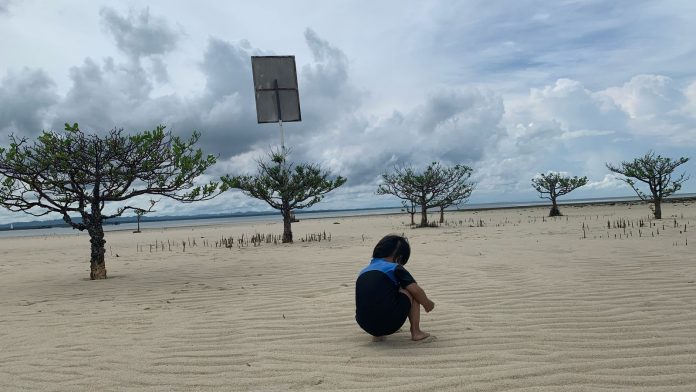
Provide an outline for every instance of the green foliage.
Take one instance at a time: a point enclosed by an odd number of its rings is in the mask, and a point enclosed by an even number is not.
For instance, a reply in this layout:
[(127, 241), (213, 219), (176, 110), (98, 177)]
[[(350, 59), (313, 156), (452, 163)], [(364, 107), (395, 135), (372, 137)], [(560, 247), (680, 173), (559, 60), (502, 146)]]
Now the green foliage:
[[(201, 134), (196, 131), (188, 141), (172, 135), (162, 126), (134, 135), (124, 135), (122, 130), (112, 130), (107, 135), (86, 134), (75, 124), (65, 124), (65, 133), (44, 132), (32, 143), (25, 139), (12, 136), (9, 148), (0, 148), (0, 176), (4, 177), (0, 189), (0, 205), (12, 211), (20, 211), (37, 216), (53, 212), (61, 214), (66, 222), (76, 229), (85, 230), (91, 224), (122, 215), (125, 210), (142, 210), (130, 205), (121, 206), (112, 215), (101, 215), (106, 203), (120, 203), (140, 195), (160, 195), (184, 202), (189, 202), (210, 199), (226, 189), (226, 185), (212, 181), (204, 185), (195, 185), (193, 181), (217, 160), (211, 155), (204, 157), (202, 151), (194, 148)], [(70, 217), (79, 213), (83, 222), (73, 222)]]
[(587, 177), (575, 177), (566, 176), (560, 173), (551, 171), (545, 174), (541, 173), (531, 179), (532, 185), (540, 194), (540, 198), (545, 198), (552, 201), (552, 205), (549, 216), (558, 216), (562, 215), (559, 210), (556, 201), (557, 197), (562, 196), (574, 190), (587, 184), (588, 180)]
[(223, 178), (224, 182), (231, 188), (240, 189), (244, 194), (264, 201), (275, 209), (282, 210), (287, 207), (291, 210), (307, 208), (321, 201), (326, 194), (344, 184), (346, 179), (339, 176), (333, 180), (328, 180), (329, 172), (323, 172), (317, 164), (305, 164), (295, 165), (291, 163), (285, 166), (285, 156), (279, 152), (271, 152), (271, 162), (259, 161), (259, 172), (256, 176), (247, 175)]
[(541, 173), (532, 179), (532, 187), (540, 193), (540, 197), (555, 201), (557, 197), (562, 196), (574, 190), (587, 184), (588, 180), (587, 177), (565, 176), (557, 172), (549, 172), (545, 174)]
[[(687, 162), (690, 158), (682, 157), (674, 161), (670, 158), (659, 155), (655, 156), (654, 152), (650, 151), (642, 157), (637, 158), (632, 162), (623, 161), (619, 167), (607, 163), (606, 166), (610, 171), (626, 176), (620, 179), (627, 183), (636, 193), (642, 200), (652, 202), (651, 208), (656, 219), (661, 219), (661, 203), (664, 198), (680, 190), (684, 182), (689, 179), (684, 172), (677, 179), (672, 179), (672, 175), (677, 167)], [(640, 190), (635, 180), (647, 184), (651, 194), (646, 194)]]
[(417, 204), (421, 209), (421, 226), (427, 226), (427, 209), (435, 207), (444, 208), (464, 202), (470, 195), (474, 188), (474, 184), (468, 181), (472, 173), (472, 169), (465, 165), (456, 165), (452, 167), (446, 167), (437, 162), (433, 162), (420, 173), (412, 167), (397, 167), (391, 172), (382, 173), (382, 184), (378, 185), (377, 194), (381, 195), (388, 194), (395, 196), (403, 200), (403, 205), (411, 213), (407, 208)]
[(322, 170), (318, 164), (300, 164), (286, 163), (287, 153), (271, 151), (268, 161), (259, 160), (259, 169), (257, 175), (227, 176), (222, 179), (226, 186), (230, 188), (239, 189), (248, 196), (264, 201), (273, 208), (279, 210), (283, 215), (286, 226), (283, 242), (292, 242), (292, 235), (289, 228), (291, 213), (294, 210), (307, 208), (321, 201), (326, 194), (344, 184), (347, 180), (340, 176), (330, 181), (328, 172)]
[[(684, 182), (688, 180), (688, 176), (684, 173), (675, 179), (672, 179), (672, 175), (677, 167), (687, 162), (690, 158), (682, 157), (674, 161), (670, 158), (659, 155), (656, 156), (654, 152), (650, 151), (642, 157), (637, 158), (630, 162), (623, 161), (619, 167), (606, 163), (608, 170), (626, 177), (620, 179), (627, 183), (637, 194), (643, 201), (651, 201), (660, 200), (680, 190)], [(650, 192), (650, 196), (638, 189), (636, 181), (642, 182), (648, 185)]]

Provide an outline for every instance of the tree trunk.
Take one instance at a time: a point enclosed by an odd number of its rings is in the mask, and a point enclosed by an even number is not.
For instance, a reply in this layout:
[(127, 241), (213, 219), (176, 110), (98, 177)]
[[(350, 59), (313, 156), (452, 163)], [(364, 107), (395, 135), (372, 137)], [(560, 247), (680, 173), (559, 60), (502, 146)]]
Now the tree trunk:
[(103, 228), (100, 221), (95, 225), (87, 230), (90, 236), (91, 251), (90, 266), (90, 279), (94, 280), (107, 279), (107, 273), (105, 265), (105, 249), (104, 244), (105, 244)]
[(414, 212), (410, 212), (411, 220), (411, 226), (415, 226), (414, 215), (415, 217), (415, 210)]
[(555, 198), (553, 199), (552, 200), (552, 207), (549, 214), (550, 217), (558, 216), (562, 216), (559, 209)]
[(661, 219), (661, 199), (654, 197), (654, 215), (655, 219)]
[(427, 227), (428, 223), (427, 218), (427, 207), (425, 203), (422, 203), (421, 206), (421, 221), (420, 226), (423, 227)]
[(282, 243), (293, 243), (293, 237), (291, 229), (292, 218), (290, 207), (284, 208), (282, 212), (284, 228), (283, 232)]
[(439, 223), (444, 223), (444, 207), (440, 207), (440, 218)]

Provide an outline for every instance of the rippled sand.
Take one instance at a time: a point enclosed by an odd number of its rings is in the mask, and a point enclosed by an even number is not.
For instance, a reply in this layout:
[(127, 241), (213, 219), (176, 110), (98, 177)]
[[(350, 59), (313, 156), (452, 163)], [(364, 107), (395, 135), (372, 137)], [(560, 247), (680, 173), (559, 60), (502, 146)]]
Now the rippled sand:
[[(292, 225), (296, 238), (326, 232), (327, 240), (281, 245), (215, 247), (221, 237), (281, 232), (281, 222), (149, 231), (138, 234), (111, 231), (107, 237), (107, 281), (88, 281), (88, 240), (86, 234), (0, 240), (0, 391), (259, 391), (308, 390), (452, 391), (471, 390), (500, 391), (696, 391), (696, 203), (665, 204), (665, 219), (639, 229), (639, 219), (647, 220), (648, 207), (635, 205), (561, 207), (567, 217), (548, 219), (546, 207), (446, 214), (449, 225), (432, 229), (409, 229), (406, 215), (306, 220)], [(367, 263), (373, 246), (382, 235), (392, 232), (407, 234), (414, 250), (407, 267), (436, 303), (436, 310), (423, 316), (422, 327), (437, 338), (419, 343), (410, 342), (408, 328), (376, 344), (354, 322), (354, 283), (357, 272)], [(627, 220), (627, 228), (607, 228), (607, 221)], [(156, 240), (166, 248), (149, 251)], [(181, 241), (196, 240), (183, 251)]]

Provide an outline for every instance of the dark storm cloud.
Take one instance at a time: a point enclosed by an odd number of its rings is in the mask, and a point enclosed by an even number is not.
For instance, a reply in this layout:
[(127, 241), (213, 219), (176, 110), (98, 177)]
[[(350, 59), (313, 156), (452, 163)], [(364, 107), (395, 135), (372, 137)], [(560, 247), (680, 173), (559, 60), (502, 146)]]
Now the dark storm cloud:
[(18, 72), (9, 72), (0, 82), (0, 133), (4, 135), (11, 133), (26, 136), (31, 136), (39, 134), (45, 125), (49, 109), (57, 102), (59, 98), (55, 91), (55, 83), (41, 70), (34, 70), (25, 68)]
[[(305, 41), (312, 53), (312, 60), (298, 71), (302, 117), (302, 122), (289, 124), (287, 139), (294, 150), (299, 159), (306, 161), (315, 161), (321, 157), (325, 148), (318, 148), (310, 142), (316, 138), (329, 137), (335, 142), (340, 139), (330, 136), (339, 133), (348, 132), (352, 134), (358, 132), (366, 126), (358, 112), (363, 100), (365, 93), (357, 89), (350, 79), (350, 71), (348, 59), (344, 52), (324, 40), (313, 30), (307, 29), (305, 33)], [(322, 147), (331, 148), (333, 144), (329, 144)]]
[[(298, 70), (298, 77), (302, 116), (302, 122), (284, 123), (286, 146), (292, 150), (291, 159), (296, 162), (309, 162), (326, 163), (326, 151), (340, 145), (344, 131), (352, 135), (368, 126), (357, 112), (362, 102), (363, 93), (356, 89), (351, 80), (348, 58), (341, 50), (333, 46), (311, 29), (305, 31), (305, 41), (312, 53), (312, 59), (300, 59), (296, 61), (308, 63)], [(256, 124), (252, 79), (249, 59), (252, 54), (268, 54), (252, 48), (245, 41), (236, 46), (222, 41), (212, 40), (202, 66), (207, 79), (205, 100), (219, 101), (222, 97), (233, 98), (240, 104), (247, 104), (248, 108), (240, 108), (237, 118), (239, 124), (226, 128), (228, 136), (215, 145), (229, 145), (236, 148), (232, 154), (250, 152), (233, 158), (231, 166), (253, 170), (253, 158), (264, 158), (268, 150), (279, 146), (279, 129), (277, 124)], [(316, 145), (315, 140), (331, 139)], [(241, 141), (241, 146), (231, 144)]]
[(313, 55), (312, 62), (302, 67), (300, 74), (300, 93), (303, 105), (303, 122), (306, 118), (305, 128), (316, 128), (320, 123), (323, 127), (328, 123), (343, 120), (346, 115), (352, 116), (361, 103), (363, 94), (351, 83), (349, 72), (349, 62), (347, 56), (339, 49), (331, 45), (328, 41), (324, 40), (313, 30), (307, 29), (305, 33), (305, 40)]
[(121, 16), (114, 10), (110, 8), (102, 8), (100, 12), (104, 25), (114, 38), (118, 48), (128, 55), (135, 58), (164, 54), (176, 48), (180, 33), (169, 27), (168, 23), (162, 18), (151, 16), (147, 7), (138, 14), (131, 11), (127, 17)]
[(151, 128), (158, 124), (161, 120), (157, 121), (155, 116), (159, 111), (148, 113), (143, 113), (144, 109), (150, 106), (151, 102), (150, 95), (152, 88), (151, 76), (138, 63), (130, 62), (123, 64), (118, 64), (112, 58), (107, 58), (101, 65), (87, 57), (81, 66), (73, 66), (70, 70), (71, 87), (63, 100), (57, 105), (56, 116), (54, 120), (54, 127), (58, 127), (66, 122), (77, 122), (86, 130), (101, 132), (114, 128), (134, 129)]
[(166, 65), (164, 61), (161, 57), (153, 57), (149, 60), (151, 61), (150, 70), (154, 77), (157, 83), (165, 83), (169, 81), (169, 76)]
[(199, 129), (203, 134), (201, 140), (202, 145), (206, 150), (219, 155), (224, 159), (243, 152), (265, 139), (269, 135), (262, 131), (256, 121), (254, 90), (251, 69), (251, 56), (259, 53), (244, 41), (234, 44), (215, 38), (210, 38), (200, 66), (206, 81), (204, 90), (201, 96), (188, 103), (193, 110), (180, 122), (182, 127)]
[[(169, 79), (166, 62), (168, 53), (176, 48), (180, 34), (163, 19), (152, 15), (146, 10), (123, 15), (110, 8), (103, 8), (100, 13), (103, 24), (117, 47), (126, 55), (125, 59), (107, 58), (98, 60), (87, 58), (69, 69), (70, 85), (64, 97), (46, 94), (47, 89), (32, 89), (32, 93), (24, 96), (32, 111), (3, 109), (2, 125), (16, 124), (40, 130), (40, 119), (47, 121), (52, 129), (60, 130), (66, 122), (77, 122), (85, 131), (101, 133), (114, 128), (122, 128), (130, 133), (153, 128), (159, 124), (167, 125), (174, 134), (188, 137), (194, 129), (201, 132), (200, 146), (207, 153), (218, 155), (221, 161), (252, 151), (262, 151), (278, 145), (278, 129), (276, 124), (257, 125), (250, 56), (274, 54), (255, 48), (244, 39), (234, 44), (211, 36), (198, 66), (204, 81), (199, 92), (184, 94), (155, 95), (155, 86)], [(312, 135), (339, 130), (346, 124), (357, 122), (355, 112), (360, 105), (362, 95), (350, 84), (348, 56), (324, 40), (315, 32), (308, 29), (304, 38), (312, 54), (311, 60), (301, 59), (306, 65), (299, 70), (300, 91), (303, 122), (285, 124), (289, 147), (298, 146), (298, 159), (315, 162), (323, 150), (302, 148), (302, 144)], [(26, 74), (23, 81), (4, 82), (1, 90), (7, 96), (20, 85), (28, 83)], [(37, 72), (44, 84), (50, 85), (50, 79)], [(49, 107), (54, 115), (40, 117)], [(13, 100), (15, 106), (24, 102)]]
[(334, 99), (340, 96), (345, 89), (348, 79), (348, 60), (344, 53), (340, 50), (332, 46), (325, 40), (321, 39), (317, 33), (310, 29), (305, 30), (305, 40), (313, 55), (314, 64), (303, 68), (302, 76), (306, 84), (305, 87), (309, 95), (315, 94)]

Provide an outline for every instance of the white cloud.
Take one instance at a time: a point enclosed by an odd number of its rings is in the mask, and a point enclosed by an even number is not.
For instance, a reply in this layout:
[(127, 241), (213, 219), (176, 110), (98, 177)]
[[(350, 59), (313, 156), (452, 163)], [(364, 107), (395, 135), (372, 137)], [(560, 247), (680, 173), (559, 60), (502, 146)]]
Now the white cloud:
[(644, 74), (635, 76), (621, 86), (608, 88), (600, 93), (610, 98), (629, 115), (628, 128), (632, 134), (642, 137), (650, 137), (660, 140), (660, 144), (669, 143), (674, 145), (685, 144), (696, 146), (696, 116), (692, 110), (692, 86), (679, 83), (665, 75), (650, 75)]
[(585, 190), (615, 190), (622, 189), (626, 187), (626, 182), (622, 181), (614, 174), (609, 173), (605, 175), (601, 180), (597, 181), (590, 181), (584, 186)]

